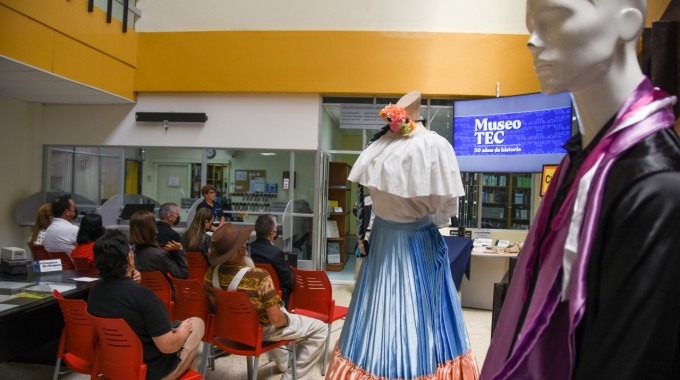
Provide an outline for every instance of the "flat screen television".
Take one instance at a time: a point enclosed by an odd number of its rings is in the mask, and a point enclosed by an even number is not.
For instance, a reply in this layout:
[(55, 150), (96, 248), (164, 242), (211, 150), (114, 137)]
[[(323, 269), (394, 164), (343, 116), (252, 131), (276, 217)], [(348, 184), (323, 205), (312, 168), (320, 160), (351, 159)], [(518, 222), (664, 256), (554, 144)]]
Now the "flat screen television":
[(145, 204), (129, 203), (124, 205), (124, 207), (120, 215), (120, 219), (125, 220), (129, 220), (132, 215), (136, 212), (140, 210), (145, 210), (153, 212), (156, 204), (151, 203)]
[(569, 93), (550, 95), (536, 93), (532, 94), (485, 99), (453, 101), (453, 145), (461, 172), (541, 172), (543, 165), (550, 164), (557, 164), (565, 153), (563, 146), (572, 135), (572, 101)]

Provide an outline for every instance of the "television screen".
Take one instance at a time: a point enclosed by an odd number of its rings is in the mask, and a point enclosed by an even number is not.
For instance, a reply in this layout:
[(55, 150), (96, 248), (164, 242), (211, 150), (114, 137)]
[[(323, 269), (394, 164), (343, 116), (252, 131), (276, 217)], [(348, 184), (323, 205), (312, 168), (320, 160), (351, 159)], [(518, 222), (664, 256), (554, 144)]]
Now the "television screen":
[(572, 106), (570, 93), (551, 95), (537, 93), (524, 95), (475, 100), (454, 101), (453, 130), (453, 145), (461, 171), (466, 172), (541, 172), (544, 164), (557, 164), (565, 153), (563, 146), (571, 136), (572, 122)]
[(125, 220), (129, 220), (132, 215), (136, 212), (142, 210), (153, 212), (155, 207), (154, 203), (144, 204), (129, 203), (124, 205), (124, 207), (120, 215), (120, 219)]

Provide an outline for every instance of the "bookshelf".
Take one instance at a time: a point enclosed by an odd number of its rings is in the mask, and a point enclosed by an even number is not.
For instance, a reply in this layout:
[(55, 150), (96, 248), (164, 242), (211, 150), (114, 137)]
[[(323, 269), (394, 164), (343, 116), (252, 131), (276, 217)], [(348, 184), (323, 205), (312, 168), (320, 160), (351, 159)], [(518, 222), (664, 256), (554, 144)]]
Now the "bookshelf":
[(480, 228), (506, 229), (528, 229), (532, 214), (531, 210), (532, 188), (532, 173), (483, 173), (481, 177), (480, 196), (481, 209)]
[[(341, 271), (344, 267), (347, 257), (347, 235), (349, 234), (350, 222), (350, 196), (351, 186), (347, 178), (350, 172), (351, 166), (343, 162), (329, 162), (328, 196), (329, 204), (329, 221), (333, 221), (337, 225), (338, 237), (327, 238), (326, 270), (331, 271)], [(341, 211), (335, 207), (341, 208)]]
[[(226, 196), (228, 177), (228, 164), (220, 164), (216, 163), (214, 164), (207, 164), (207, 168), (206, 185), (213, 185), (216, 189), (218, 196)], [(191, 165), (192, 179), (191, 197), (195, 199), (201, 197), (201, 163), (195, 163)]]

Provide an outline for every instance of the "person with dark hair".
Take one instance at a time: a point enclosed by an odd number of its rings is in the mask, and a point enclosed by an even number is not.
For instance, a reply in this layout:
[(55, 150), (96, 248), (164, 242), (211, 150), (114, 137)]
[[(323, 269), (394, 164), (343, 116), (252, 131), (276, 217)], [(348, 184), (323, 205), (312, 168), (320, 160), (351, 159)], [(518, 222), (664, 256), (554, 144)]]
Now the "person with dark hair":
[(137, 269), (142, 272), (147, 271), (159, 271), (165, 275), (168, 273), (174, 277), (183, 279), (188, 278), (189, 274), (188, 265), (186, 255), (183, 250), (167, 252), (160, 247), (156, 240), (157, 231), (154, 214), (148, 211), (141, 210), (134, 213), (131, 217), (129, 225), (130, 231), (130, 243), (134, 245), (134, 251), (136, 255)]
[(51, 203), (45, 203), (39, 208), (37, 213), (35, 222), (32, 227), (31, 234), (28, 241), (28, 245), (43, 245), (43, 242), (46, 231), (53, 219), (51, 209)]
[(204, 332), (204, 321), (196, 317), (188, 318), (173, 328), (165, 307), (162, 302), (151, 290), (133, 283), (131, 278), (135, 265), (135, 256), (131, 251), (127, 238), (120, 231), (115, 230), (107, 232), (94, 243), (95, 264), (102, 279), (90, 289), (87, 311), (94, 316), (106, 318), (123, 318), (138, 336), (142, 344), (144, 362), (147, 366), (147, 379), (177, 379), (192, 366), (196, 367), (194, 363)]
[(77, 245), (71, 253), (71, 257), (86, 257), (91, 264), (94, 260), (93, 247), (95, 241), (105, 233), (105, 230), (103, 226), (101, 215), (92, 213), (84, 215), (81, 221), (77, 236)]
[(159, 209), (159, 219), (161, 220), (156, 221), (157, 234), (156, 239), (160, 247), (169, 252), (182, 250), (181, 238), (178, 232), (172, 228), (180, 222), (179, 208), (175, 203), (169, 202), (161, 205)]
[(225, 221), (222, 210), (221, 205), (217, 201), (217, 195), (216, 188), (212, 185), (204, 185), (201, 189), (201, 193), (204, 199), (201, 203), (198, 204), (196, 208), (196, 212), (202, 208), (206, 208), (212, 211), (214, 216), (214, 223), (217, 223), (217, 225), (210, 226), (212, 231), (216, 230), (219, 226), (223, 225)]
[(74, 202), (69, 196), (65, 195), (57, 198), (51, 204), (53, 218), (52, 222), (46, 230), (43, 245), (48, 252), (65, 252), (70, 254), (76, 245), (78, 226), (73, 225), (72, 221), (77, 217), (78, 213)]
[(197, 211), (191, 224), (184, 234), (182, 236), (182, 244), (187, 251), (201, 252), (207, 259), (211, 238), (206, 232), (211, 230), (212, 223), (214, 218), (213, 214), (208, 208), (202, 208)]
[[(457, 214), (458, 199), (464, 192), (456, 158), (450, 143), (438, 134), (427, 130), (420, 115), (421, 95), (413, 90), (402, 97), (396, 104), (385, 107), (380, 114), (389, 124), (379, 131), (355, 162), (348, 179), (360, 184), (357, 210), (358, 232), (361, 254), (366, 257), (360, 269), (346, 319), (326, 377), (332, 379), (477, 379), (479, 375), (476, 359), (472, 353), (456, 288), (450, 271), (447, 247), (437, 227), (448, 224), (450, 216)], [(375, 216), (372, 228), (370, 250), (366, 251), (364, 219), (371, 216), (364, 214), (363, 186), (369, 187)]]
[[(212, 287), (225, 290), (245, 292), (258, 313), (263, 330), (262, 341), (298, 340), (295, 355), (297, 379), (309, 379), (309, 374), (322, 356), (327, 334), (327, 327), (321, 320), (291, 313), (286, 310), (274, 286), (271, 278), (266, 271), (255, 267), (253, 262), (248, 256), (248, 242), (252, 228), (239, 228), (230, 223), (226, 223), (215, 231), (212, 238), (209, 256), (210, 267), (206, 273), (204, 281), (212, 303), (215, 303), (212, 293)], [(278, 369), (285, 372), (280, 379), (285, 380), (292, 379), (292, 368), (288, 367), (288, 352), (275, 359)]]
[(275, 270), (278, 276), (282, 293), (282, 299), (287, 308), (290, 296), (294, 289), (294, 276), (289, 266), (283, 251), (273, 244), (274, 241), (277, 237), (277, 229), (278, 227), (275, 216), (270, 214), (265, 214), (258, 217), (255, 223), (256, 240), (251, 243), (251, 259), (256, 263), (262, 263), (271, 264)]
[(529, 33), (528, 46), (542, 91), (548, 95), (570, 91), (578, 115), (579, 130), (564, 146), (566, 152), (542, 200), (519, 256), (482, 370), (483, 378), (492, 380), (515, 379), (587, 380), (594, 379), (680, 379), (680, 254), (680, 235), (675, 227), (680, 213), (680, 140), (673, 129), (675, 118), (672, 105), (678, 100), (657, 87), (643, 73), (638, 60), (638, 42), (645, 29), (647, 2), (643, 0), (526, 0), (526, 23)]

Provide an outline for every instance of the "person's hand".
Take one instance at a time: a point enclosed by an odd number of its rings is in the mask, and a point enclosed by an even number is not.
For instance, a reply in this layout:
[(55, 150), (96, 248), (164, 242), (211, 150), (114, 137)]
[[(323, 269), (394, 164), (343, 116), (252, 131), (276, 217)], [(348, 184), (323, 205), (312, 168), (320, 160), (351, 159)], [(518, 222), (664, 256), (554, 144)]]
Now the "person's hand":
[(139, 284), (141, 283), (141, 274), (137, 269), (133, 270), (132, 279), (134, 283)]
[(172, 241), (171, 241), (161, 248), (164, 248), (162, 249), (168, 252), (171, 251), (177, 251), (183, 249), (182, 244), (178, 242)]
[(188, 337), (191, 332), (192, 332), (193, 328), (191, 321), (188, 319), (184, 319), (186, 320), (183, 320), (179, 327), (173, 330), (173, 332), (183, 334)]

